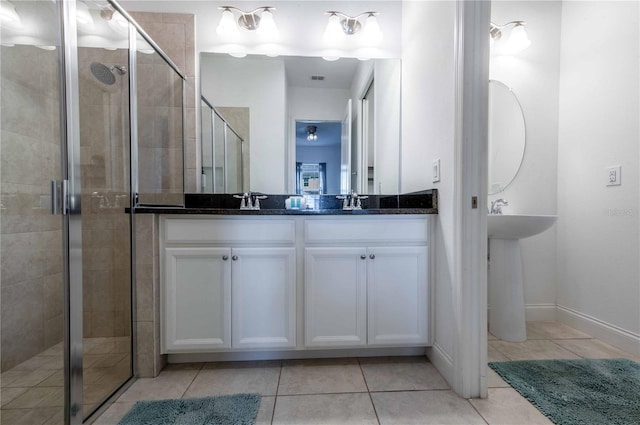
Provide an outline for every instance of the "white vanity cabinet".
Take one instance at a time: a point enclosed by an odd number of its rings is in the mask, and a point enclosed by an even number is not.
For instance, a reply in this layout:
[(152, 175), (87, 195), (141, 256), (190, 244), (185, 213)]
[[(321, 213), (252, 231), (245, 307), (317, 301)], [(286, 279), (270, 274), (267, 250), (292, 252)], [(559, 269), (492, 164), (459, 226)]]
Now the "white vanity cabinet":
[(293, 220), (193, 218), (174, 218), (170, 216), (161, 219), (163, 267), (161, 300), (163, 321), (162, 348), (163, 353), (199, 352), (223, 349), (295, 347), (296, 285), (294, 234), (295, 225)]
[(312, 347), (362, 346), (394, 346), (427, 344), (429, 340), (428, 323), (429, 304), (428, 281), (428, 223), (424, 217), (372, 218), (367, 217), (359, 220), (331, 219), (307, 220), (305, 224), (305, 346)]
[(164, 328), (163, 337), (163, 348), (164, 352), (181, 351), (197, 351), (207, 349), (231, 348), (231, 248), (195, 247), (178, 247), (164, 246), (163, 319)]

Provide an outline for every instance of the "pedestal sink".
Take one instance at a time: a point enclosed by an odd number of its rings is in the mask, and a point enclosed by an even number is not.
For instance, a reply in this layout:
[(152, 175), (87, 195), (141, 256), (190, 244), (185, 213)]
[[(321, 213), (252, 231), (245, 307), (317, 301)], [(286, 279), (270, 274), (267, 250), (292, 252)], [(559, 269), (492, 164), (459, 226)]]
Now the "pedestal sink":
[(519, 239), (530, 237), (543, 232), (553, 225), (558, 217), (554, 215), (511, 215), (489, 214), (488, 219), (489, 255), (490, 260), (488, 281), (490, 310), (489, 317), (489, 329), (491, 333), (502, 340), (514, 342), (521, 342), (526, 340), (526, 326), (521, 257)]

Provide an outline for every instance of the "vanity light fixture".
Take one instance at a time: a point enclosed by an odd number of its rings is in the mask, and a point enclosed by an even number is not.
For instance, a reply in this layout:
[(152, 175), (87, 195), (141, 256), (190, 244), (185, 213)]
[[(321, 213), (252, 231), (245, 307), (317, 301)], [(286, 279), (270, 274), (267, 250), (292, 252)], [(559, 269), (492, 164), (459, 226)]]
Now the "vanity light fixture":
[[(383, 36), (377, 18), (378, 12), (371, 11), (360, 14), (353, 18), (338, 11), (327, 11), (326, 14), (329, 15), (327, 26), (323, 35), (325, 42), (332, 44), (337, 44), (346, 36), (357, 34), (362, 29), (362, 40), (365, 45), (376, 45), (382, 40)], [(359, 21), (365, 16), (364, 24)]]
[(498, 25), (492, 22), (490, 24), (490, 40), (492, 44), (502, 38), (502, 32), (507, 26), (514, 25), (507, 41), (507, 45), (510, 52), (515, 53), (526, 49), (531, 43), (527, 36), (524, 26), (525, 26), (525, 21), (512, 21), (502, 25)]
[[(221, 20), (216, 30), (217, 34), (223, 37), (228, 38), (235, 36), (239, 31), (240, 28), (251, 31), (256, 31), (261, 37), (268, 38), (275, 38), (278, 34), (278, 30), (273, 17), (274, 7), (260, 7), (249, 12), (246, 12), (232, 6), (223, 6), (219, 8), (222, 12)], [(234, 12), (238, 12), (240, 15), (236, 22)]]
[(307, 136), (307, 140), (310, 142), (317, 140), (318, 137), (316, 133), (317, 131), (317, 126), (313, 125), (310, 125), (306, 127)]

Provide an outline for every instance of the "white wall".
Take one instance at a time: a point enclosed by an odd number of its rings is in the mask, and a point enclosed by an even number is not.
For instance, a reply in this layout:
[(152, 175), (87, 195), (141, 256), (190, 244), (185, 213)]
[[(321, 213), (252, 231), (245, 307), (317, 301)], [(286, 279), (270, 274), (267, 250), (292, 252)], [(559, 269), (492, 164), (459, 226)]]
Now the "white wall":
[[(514, 55), (499, 55), (501, 44), (506, 43), (510, 28), (504, 31), (502, 40), (493, 44), (490, 66), (490, 78), (501, 81), (511, 88), (521, 104), (526, 124), (526, 149), (521, 168), (513, 182), (504, 191), (489, 197), (489, 201), (499, 198), (507, 199), (510, 206), (503, 208), (504, 213), (557, 214), (557, 180), (558, 98), (560, 55), (560, 31), (561, 1), (497, 1), (492, 3), (491, 21), (499, 25), (516, 20), (525, 20), (528, 37), (533, 43), (526, 49)], [(528, 320), (555, 320), (556, 284), (556, 226), (543, 233), (521, 241), (525, 300)]]
[(267, 60), (246, 58), (238, 59), (222, 56), (202, 55), (200, 63), (201, 67), (201, 92), (214, 106), (237, 107), (248, 107), (250, 111), (250, 190), (268, 193), (285, 193), (285, 143), (286, 113), (285, 70), (283, 60)]
[(326, 89), (295, 87), (288, 87), (288, 103), (290, 119), (303, 120), (340, 121), (344, 118), (348, 100), (350, 95), (349, 90), (339, 89)]
[[(404, 1), (403, 7), (402, 43), (403, 47), (402, 62), (402, 112), (401, 125), (402, 133), (401, 156), (401, 191), (405, 192), (435, 188), (439, 191), (439, 214), (435, 219), (434, 232), (431, 244), (433, 256), (433, 282), (435, 329), (434, 349), (440, 358), (449, 358), (444, 363), (437, 363), (440, 370), (451, 383), (453, 379), (453, 358), (457, 335), (453, 309), (454, 287), (452, 282), (454, 233), (453, 224), (453, 208), (454, 186), (453, 176), (455, 112), (454, 108), (455, 78), (454, 55), (454, 36), (456, 4), (450, 1)], [(431, 183), (430, 163), (437, 158), (441, 159), (441, 181), (435, 184)]]
[(394, 194), (399, 192), (400, 188), (399, 174), (400, 158), (398, 139), (400, 139), (401, 79), (401, 60), (376, 60), (374, 64), (375, 104), (375, 167), (375, 179), (376, 193), (387, 194)]
[[(560, 315), (565, 319), (581, 319), (576, 323), (589, 324), (589, 316), (609, 327), (621, 338), (609, 341), (621, 345), (635, 341), (636, 353), (640, 353), (639, 216), (639, 93), (639, 2), (564, 2), (562, 12), (562, 34), (560, 78), (560, 114), (558, 168), (558, 286), (557, 301), (562, 313), (565, 306), (573, 313)], [(606, 166), (622, 165), (622, 186), (606, 187)], [(590, 332), (598, 332), (596, 325)], [(608, 335), (595, 335), (604, 338)]]

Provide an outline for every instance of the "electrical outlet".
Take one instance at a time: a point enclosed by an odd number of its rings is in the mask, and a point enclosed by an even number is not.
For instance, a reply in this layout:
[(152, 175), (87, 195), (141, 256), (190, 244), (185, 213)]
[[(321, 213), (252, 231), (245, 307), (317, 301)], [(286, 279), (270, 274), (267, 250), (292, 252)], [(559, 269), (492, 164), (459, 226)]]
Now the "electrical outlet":
[(613, 166), (607, 167), (606, 172), (607, 170), (607, 181), (606, 185), (608, 186), (612, 186), (621, 185), (621, 167), (622, 166), (618, 165), (617, 166)]
[(432, 162), (432, 182), (435, 183), (440, 181), (440, 159), (437, 159)]

